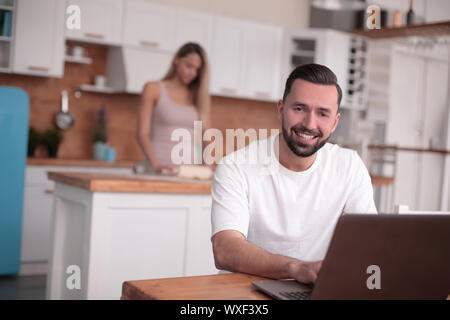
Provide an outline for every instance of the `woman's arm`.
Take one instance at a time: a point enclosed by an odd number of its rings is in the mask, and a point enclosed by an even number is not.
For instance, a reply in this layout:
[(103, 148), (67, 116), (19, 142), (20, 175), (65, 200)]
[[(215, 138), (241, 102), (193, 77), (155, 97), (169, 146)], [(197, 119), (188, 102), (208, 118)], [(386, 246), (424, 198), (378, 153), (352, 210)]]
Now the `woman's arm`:
[(159, 90), (159, 86), (154, 82), (150, 82), (145, 85), (143, 92), (141, 96), (141, 100), (138, 108), (137, 119), (137, 140), (146, 158), (150, 163), (150, 165), (154, 168), (159, 166), (159, 161), (152, 147), (151, 142), (151, 126), (152, 112), (160, 93)]

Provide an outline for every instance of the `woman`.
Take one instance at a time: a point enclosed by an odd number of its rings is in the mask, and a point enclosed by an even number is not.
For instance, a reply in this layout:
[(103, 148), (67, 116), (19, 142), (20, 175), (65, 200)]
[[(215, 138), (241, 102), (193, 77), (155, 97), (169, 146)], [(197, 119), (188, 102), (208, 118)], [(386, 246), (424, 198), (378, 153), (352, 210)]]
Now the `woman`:
[(148, 164), (153, 172), (171, 174), (176, 173), (176, 167), (171, 159), (172, 148), (180, 142), (170, 140), (173, 130), (180, 128), (188, 130), (191, 135), (191, 154), (194, 155), (194, 121), (201, 120), (204, 131), (209, 127), (210, 119), (209, 70), (205, 51), (197, 43), (187, 43), (180, 48), (174, 57), (168, 72), (161, 81), (147, 83), (144, 88), (138, 113), (138, 141), (146, 157)]

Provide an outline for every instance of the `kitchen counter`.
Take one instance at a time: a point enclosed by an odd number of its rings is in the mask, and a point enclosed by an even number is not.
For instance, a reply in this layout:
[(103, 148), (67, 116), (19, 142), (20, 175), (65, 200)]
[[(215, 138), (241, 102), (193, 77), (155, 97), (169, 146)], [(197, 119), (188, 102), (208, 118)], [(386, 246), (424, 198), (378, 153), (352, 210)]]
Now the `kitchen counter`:
[[(169, 176), (88, 172), (58, 172), (54, 169), (48, 172), (48, 179), (54, 181), (52, 214), (51, 249), (47, 282), (47, 299), (120, 299), (123, 281), (133, 279), (147, 279), (215, 274), (219, 271), (215, 267), (211, 241), (211, 181), (190, 180)], [(69, 270), (78, 267), (81, 273), (80, 290), (72, 290), (66, 284)]]
[(140, 160), (123, 160), (112, 162), (93, 160), (95, 159), (75, 159), (53, 158), (40, 158), (29, 157), (27, 160), (27, 165), (42, 166), (61, 166), (98, 167), (110, 167), (133, 168), (136, 162), (143, 162)]
[(143, 193), (167, 193), (171, 194), (175, 193), (186, 194), (210, 194), (211, 186), (211, 181), (190, 180), (167, 176), (132, 174), (113, 174), (91, 173), (69, 172), (49, 172), (48, 175), (49, 180), (84, 189), (94, 192), (120, 192)]

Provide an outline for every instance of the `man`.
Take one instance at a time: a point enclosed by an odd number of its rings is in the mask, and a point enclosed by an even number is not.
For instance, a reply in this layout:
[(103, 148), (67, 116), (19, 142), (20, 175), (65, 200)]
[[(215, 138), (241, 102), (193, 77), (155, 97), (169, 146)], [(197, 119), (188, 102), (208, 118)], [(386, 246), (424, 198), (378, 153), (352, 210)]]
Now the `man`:
[[(314, 283), (316, 279), (339, 216), (344, 213), (376, 213), (370, 175), (356, 152), (326, 142), (338, 124), (340, 116), (338, 112), (342, 96), (335, 74), (325, 66), (313, 64), (296, 67), (287, 79), (283, 99), (277, 103), (278, 118), (282, 123), (282, 133), (262, 141), (257, 141), (225, 157), (216, 169), (212, 190), (212, 240), (216, 267), (225, 270), (248, 273), (276, 279), (291, 278), (303, 283)], [(262, 160), (255, 164), (233, 161), (236, 155), (257, 153), (267, 148), (273, 150), (271, 160), (279, 166), (268, 175), (263, 169), (268, 165)]]

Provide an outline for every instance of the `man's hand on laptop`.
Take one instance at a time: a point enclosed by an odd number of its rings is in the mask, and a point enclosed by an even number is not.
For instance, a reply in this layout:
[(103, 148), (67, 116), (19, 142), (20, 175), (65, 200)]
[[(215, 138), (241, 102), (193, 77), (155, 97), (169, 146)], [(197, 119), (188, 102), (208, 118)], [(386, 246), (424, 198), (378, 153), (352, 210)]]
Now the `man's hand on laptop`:
[(315, 283), (319, 272), (322, 265), (323, 260), (310, 262), (296, 260), (291, 262), (290, 261), (289, 269), (290, 277), (298, 281), (299, 282), (308, 284), (311, 283)]

